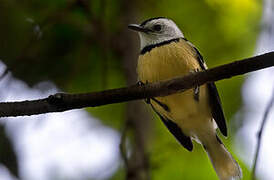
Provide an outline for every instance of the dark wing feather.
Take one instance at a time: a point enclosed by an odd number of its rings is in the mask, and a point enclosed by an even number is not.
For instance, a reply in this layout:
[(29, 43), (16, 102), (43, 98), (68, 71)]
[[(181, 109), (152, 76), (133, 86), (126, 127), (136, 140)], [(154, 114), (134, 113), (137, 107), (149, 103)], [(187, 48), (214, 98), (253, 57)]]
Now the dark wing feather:
[(225, 119), (221, 104), (220, 98), (216, 87), (215, 83), (208, 83), (207, 86), (209, 90), (209, 97), (212, 114), (213, 117), (221, 132), (224, 136), (227, 136), (227, 128)]
[(190, 137), (186, 136), (182, 131), (177, 125), (177, 124), (167, 118), (163, 117), (160, 113), (159, 114), (156, 110), (153, 106), (154, 105), (151, 105), (154, 111), (158, 114), (162, 121), (168, 129), (174, 136), (184, 148), (185, 148), (189, 151), (192, 151), (193, 147), (193, 145)]
[[(211, 82), (213, 83), (207, 83), (207, 85), (209, 93), (209, 98), (212, 114), (213, 117), (221, 132), (224, 136), (227, 136), (227, 128), (225, 119), (221, 104), (221, 101), (216, 87), (215, 83)], [(203, 70), (207, 69), (207, 68), (204, 61), (202, 56), (196, 47), (189, 43), (194, 49), (197, 54), (197, 59), (199, 63), (199, 64)]]

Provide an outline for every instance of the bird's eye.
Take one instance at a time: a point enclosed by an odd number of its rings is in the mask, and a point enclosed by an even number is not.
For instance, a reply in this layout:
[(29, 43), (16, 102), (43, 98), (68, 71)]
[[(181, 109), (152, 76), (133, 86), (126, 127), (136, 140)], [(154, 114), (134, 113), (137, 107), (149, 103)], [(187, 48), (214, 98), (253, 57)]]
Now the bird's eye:
[(163, 27), (159, 24), (157, 24), (153, 26), (153, 30), (156, 31), (160, 31), (162, 28)]

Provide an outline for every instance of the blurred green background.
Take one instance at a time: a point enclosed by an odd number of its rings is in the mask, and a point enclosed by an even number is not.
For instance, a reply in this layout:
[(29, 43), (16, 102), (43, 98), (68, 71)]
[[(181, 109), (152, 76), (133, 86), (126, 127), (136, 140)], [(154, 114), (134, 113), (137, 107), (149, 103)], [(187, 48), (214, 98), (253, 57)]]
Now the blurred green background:
[[(63, 91), (73, 93), (95, 91), (112, 88), (116, 88), (136, 83), (136, 75), (135, 70), (139, 43), (138, 36), (126, 28), (128, 23), (140, 23), (144, 20), (151, 17), (163, 16), (173, 19), (182, 30), (186, 38), (192, 42), (200, 51), (209, 67), (213, 67), (253, 55), (257, 38), (261, 30), (262, 0), (175, 0), (171, 1), (157, 0), (55, 0), (30, 0), (26, 1), (6, 0), (0, 0), (0, 58), (14, 77), (22, 80), (31, 86), (43, 81), (50, 81)], [(180, 146), (148, 106), (141, 102), (109, 105), (101, 107), (86, 109), (91, 115), (101, 120), (104, 125), (111, 127), (125, 135), (125, 139), (130, 145), (125, 147), (127, 163), (121, 163), (120, 168), (109, 179), (122, 179), (126, 177), (133, 179), (144, 179), (148, 177), (159, 180), (174, 179), (217, 179), (214, 170), (201, 146), (195, 143), (194, 151), (190, 153)], [(228, 124), (236, 124), (231, 122), (233, 117), (241, 106), (241, 96), (240, 89), (245, 76), (241, 76), (217, 82), (219, 92)], [(229, 125), (229, 138), (223, 140), (236, 159), (239, 159), (233, 152), (234, 148), (232, 143), (234, 135), (242, 124), (238, 123), (233, 128)], [(17, 164), (1, 162), (14, 174), (18, 174)], [(250, 178), (250, 173), (245, 164), (238, 160), (242, 168), (245, 180)], [(9, 155), (13, 156), (12, 146), (11, 148)], [(21, 159), (13, 160), (18, 163)]]

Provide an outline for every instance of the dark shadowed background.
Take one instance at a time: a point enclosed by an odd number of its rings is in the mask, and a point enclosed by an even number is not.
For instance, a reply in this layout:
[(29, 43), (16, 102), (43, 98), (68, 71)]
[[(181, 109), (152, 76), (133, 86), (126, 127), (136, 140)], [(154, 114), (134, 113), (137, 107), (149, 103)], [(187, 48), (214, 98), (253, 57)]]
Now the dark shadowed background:
[[(193, 1), (185, 0), (166, 1), (162, 0), (46, 0), (36, 1), (0, 0), (0, 74), (0, 93), (1, 101), (22, 100), (46, 97), (56, 92), (67, 92), (71, 93), (88, 92), (120, 87), (136, 83), (136, 65), (139, 49), (138, 35), (127, 29), (128, 23), (140, 23), (144, 20), (151, 17), (163, 16), (173, 19), (181, 29), (186, 37), (199, 49), (209, 68), (272, 50), (274, 37), (274, 4), (273, 0), (197, 0)], [(126, 179), (170, 179), (174, 180), (185, 179), (218, 179), (202, 146), (195, 143), (193, 152), (189, 152), (180, 146), (148, 106), (141, 101), (132, 102), (60, 113), (47, 114), (28, 117), (2, 118), (0, 130), (0, 179), (9, 180), (18, 178), (25, 180), (55, 180)], [(221, 81), (216, 83), (221, 97), (226, 118), (228, 123), (229, 135), (227, 139), (221, 138), (242, 167), (244, 179), (250, 179), (250, 169), (254, 155), (256, 135), (266, 103), (271, 96), (273, 80), (273, 68)], [(274, 179), (271, 169), (274, 165), (273, 146), (270, 129), (274, 127), (274, 122), (269, 121), (265, 132), (259, 164), (258, 175), (260, 179)]]

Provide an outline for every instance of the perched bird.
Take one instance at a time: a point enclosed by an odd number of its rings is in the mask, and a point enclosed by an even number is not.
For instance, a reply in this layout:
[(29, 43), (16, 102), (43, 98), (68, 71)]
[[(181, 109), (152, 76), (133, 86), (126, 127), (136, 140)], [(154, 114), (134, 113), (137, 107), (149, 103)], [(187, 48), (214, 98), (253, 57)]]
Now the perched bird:
[[(209, 157), (218, 176), (222, 180), (241, 179), (241, 169), (237, 163), (216, 134), (216, 124), (224, 136), (227, 136), (227, 129), (225, 119), (217, 89), (214, 83), (209, 83), (183, 92), (161, 97), (151, 98), (149, 102), (155, 111), (169, 130), (181, 144), (181, 145), (191, 152), (193, 148), (192, 139), (202, 144)], [(139, 56), (137, 70), (139, 81), (143, 83), (151, 83), (170, 79), (190, 73), (207, 69), (207, 67), (201, 55), (195, 46), (186, 39), (181, 31), (172, 20), (162, 17), (148, 19), (140, 24), (131, 24), (127, 27), (138, 32), (140, 39), (140, 47), (141, 51)]]

